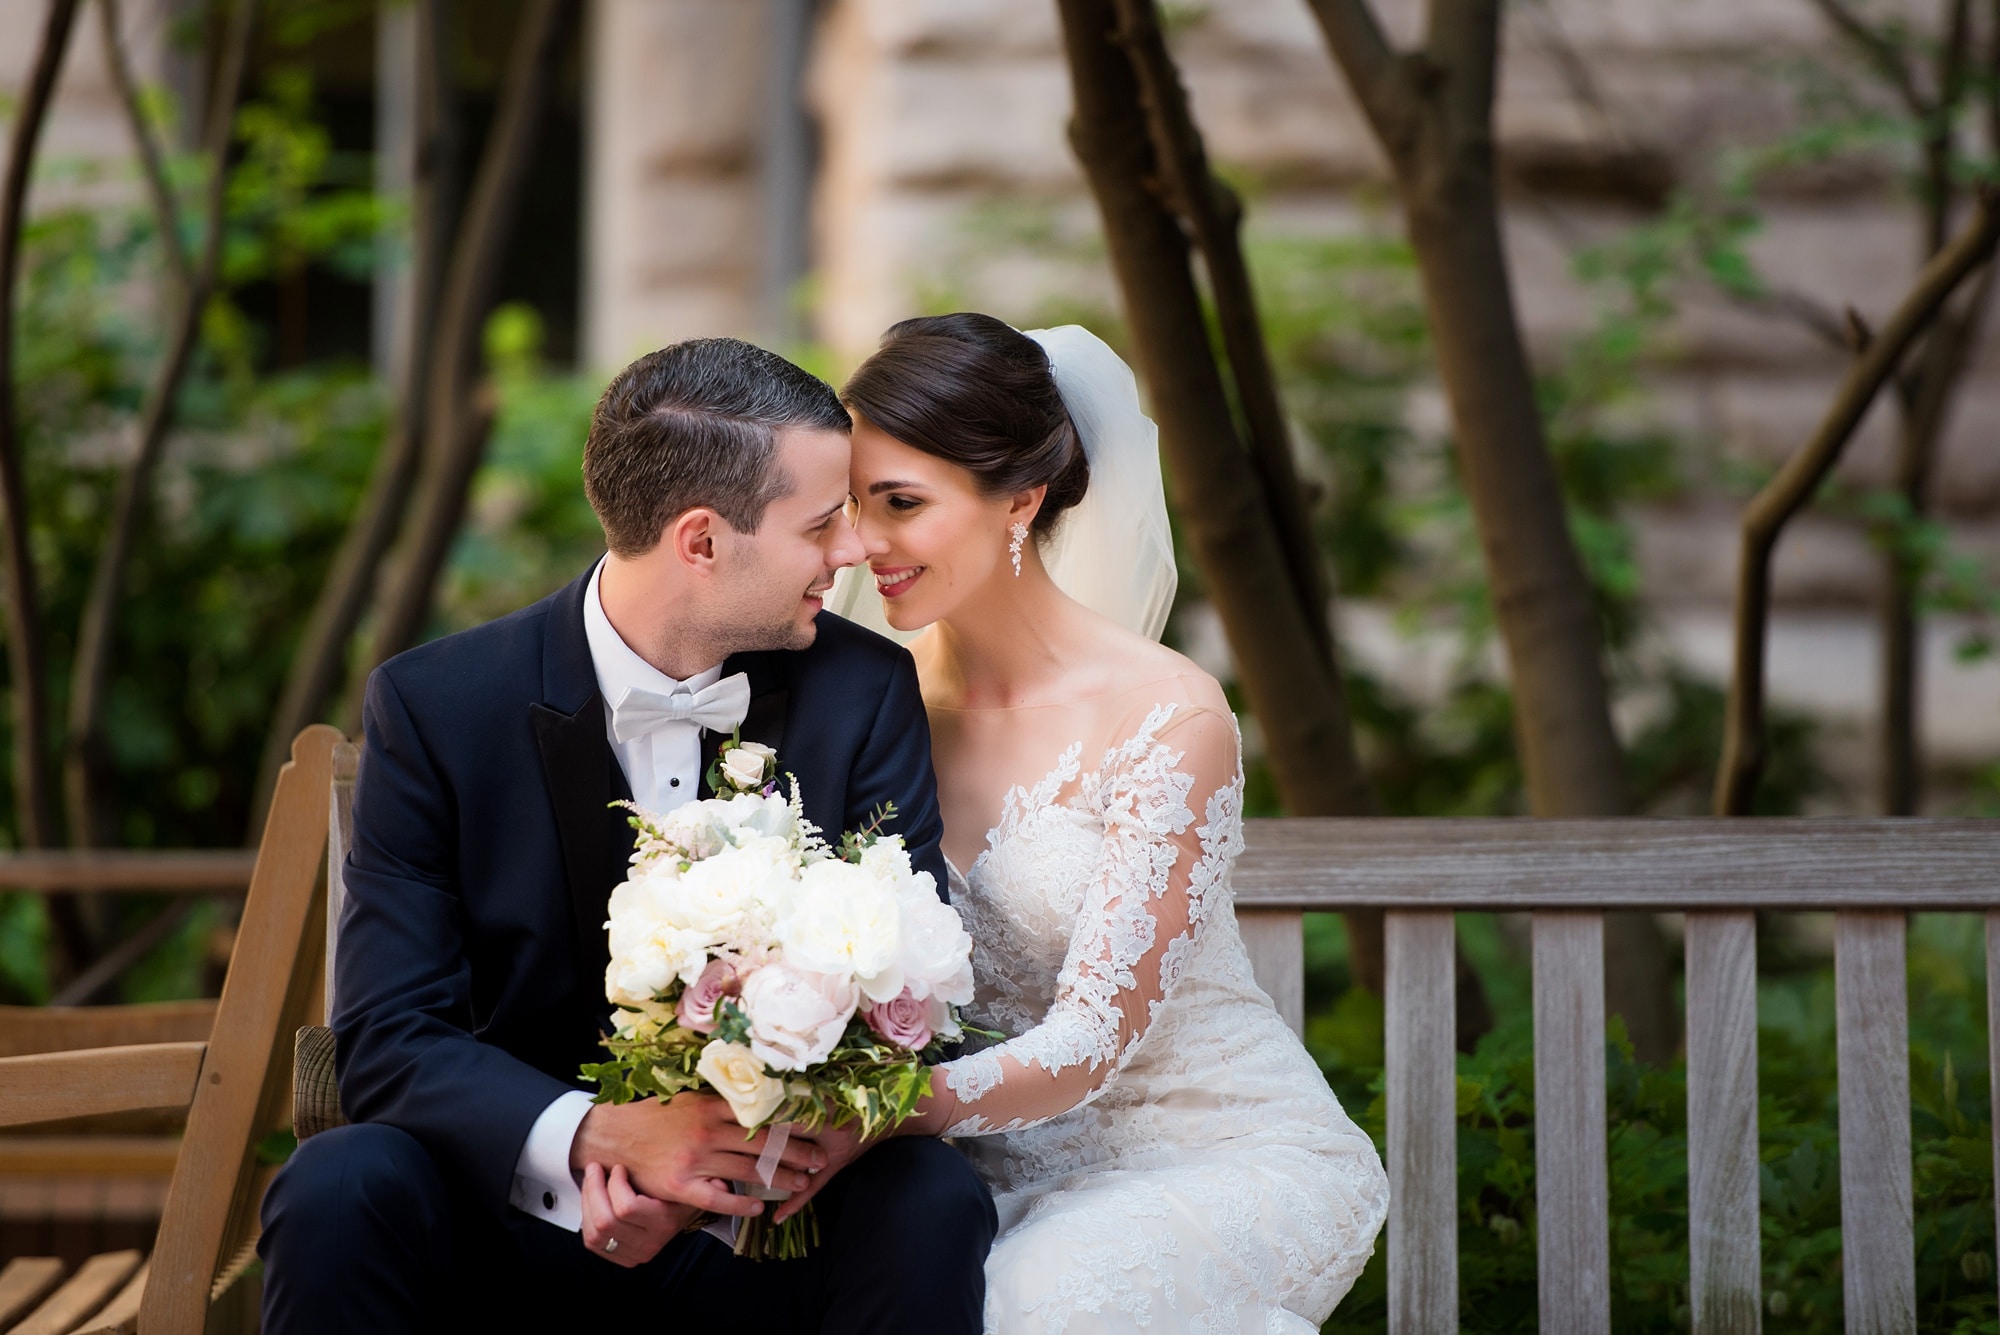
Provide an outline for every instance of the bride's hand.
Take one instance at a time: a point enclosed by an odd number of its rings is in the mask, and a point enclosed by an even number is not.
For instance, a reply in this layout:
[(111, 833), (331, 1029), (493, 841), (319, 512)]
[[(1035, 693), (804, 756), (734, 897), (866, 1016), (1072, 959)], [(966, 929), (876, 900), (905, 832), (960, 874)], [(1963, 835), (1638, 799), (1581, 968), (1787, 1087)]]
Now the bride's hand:
[(876, 1141), (862, 1139), (856, 1129), (825, 1127), (810, 1133), (810, 1139), (825, 1155), (825, 1165), (812, 1174), (807, 1185), (780, 1203), (773, 1217), (773, 1224), (781, 1223), (798, 1213), (844, 1168)]
[(582, 1238), (588, 1250), (629, 1269), (651, 1260), (680, 1233), (695, 1212), (691, 1207), (673, 1204), (639, 1194), (632, 1186), (624, 1166), (613, 1166), (608, 1175), (602, 1165), (592, 1162), (586, 1166), (582, 1190)]

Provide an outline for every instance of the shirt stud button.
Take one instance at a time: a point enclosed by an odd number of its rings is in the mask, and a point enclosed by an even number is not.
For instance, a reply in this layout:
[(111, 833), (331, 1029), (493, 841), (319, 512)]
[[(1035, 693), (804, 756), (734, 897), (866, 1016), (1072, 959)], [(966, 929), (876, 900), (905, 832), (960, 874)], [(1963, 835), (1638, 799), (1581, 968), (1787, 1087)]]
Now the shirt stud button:
[(677, 777), (670, 778), (670, 786), (676, 788), (680, 786), (681, 780)]
[(553, 1192), (544, 1191), (542, 1201), (545, 1209), (554, 1209), (556, 1204), (556, 1199)]

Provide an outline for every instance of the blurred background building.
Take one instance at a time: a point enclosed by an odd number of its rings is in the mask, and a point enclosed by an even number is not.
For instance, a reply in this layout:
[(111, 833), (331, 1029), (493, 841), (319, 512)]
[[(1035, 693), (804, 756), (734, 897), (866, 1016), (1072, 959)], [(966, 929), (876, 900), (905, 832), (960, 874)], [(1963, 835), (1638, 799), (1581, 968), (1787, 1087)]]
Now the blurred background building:
[[(640, 351), (688, 336), (729, 333), (803, 349), (829, 374), (852, 366), (895, 318), (944, 306), (977, 307), (1023, 323), (1116, 308), (1088, 197), (1064, 136), (1069, 91), (1052, 6), (1007, 0), (591, 0), (506, 269), (505, 296), (539, 311), (546, 357), (599, 378)], [(1510, 6), (1501, 114), (1511, 259), (1525, 326), (1538, 355), (1555, 359), (1601, 319), (1604, 296), (1578, 277), (1578, 255), (1661, 212), (1678, 188), (1702, 181), (1720, 154), (1800, 117), (1797, 66), (1823, 57), (1834, 39), (1811, 0), (1522, 0)], [(1682, 484), (1635, 504), (1636, 562), (1655, 649), (1714, 681), (1725, 675), (1742, 477), (1768, 470), (1808, 435), (1845, 357), (1779, 308), (1714, 295), (1681, 303), (1637, 395), (1615, 410), (1676, 440)], [(1228, 0), (1170, 6), (1174, 39), (1212, 155), (1248, 195), (1252, 237), (1271, 240), (1394, 235), (1384, 167), (1301, 0)], [(1860, 517), (1825, 506), (1800, 518), (1780, 548), (1772, 661), (1775, 698), (1819, 719), (1821, 753), (1841, 785), (1821, 798), (1831, 809), (1864, 810), (1878, 666), (1873, 611), (1883, 567)], [(1749, 251), (1773, 288), (1795, 290), (1823, 310), (1886, 313), (1921, 258), (1913, 205), (1885, 172), (1805, 166), (1768, 184)], [(339, 149), (373, 156), (376, 179), (391, 197), (410, 179), (413, 11), (350, 6), (305, 47), (317, 106)], [(274, 313), (280, 362), (353, 355), (392, 365), (403, 248), (391, 241), (371, 285), (316, 266), (245, 300)], [(1923, 743), (1944, 795), (2000, 753), (2000, 666), (1958, 660), (1967, 626), (1949, 614), (1928, 619), (1923, 639)], [(1936, 466), (1936, 511), (1965, 552), (2000, 558), (2000, 379), (1989, 340), (1962, 390)], [(48, 157), (114, 164), (129, 154), (94, 23), (86, 22), (66, 67)], [(125, 24), (141, 74), (195, 106), (203, 41), (189, 0), (125, 0)], [(514, 0), (456, 6), (455, 65), (470, 163), (522, 5)], [(1343, 606), (1344, 637), (1357, 660), (1409, 680), (1435, 666), (1380, 597)], [(1887, 482), (1893, 415), (1879, 404), (1840, 474), (1861, 491)], [(0, 74), (18, 84), (39, 25), (39, 0), (2, 0)], [(1419, 380), (1405, 400), (1414, 430), (1443, 432), (1442, 400)], [(1214, 662), (1226, 651), (1197, 615), (1182, 621), (1188, 644)], [(1399, 0), (1381, 6), (1391, 27), (1411, 37), (1422, 6)], [(48, 191), (134, 188), (110, 167), (105, 180), (50, 183)]]

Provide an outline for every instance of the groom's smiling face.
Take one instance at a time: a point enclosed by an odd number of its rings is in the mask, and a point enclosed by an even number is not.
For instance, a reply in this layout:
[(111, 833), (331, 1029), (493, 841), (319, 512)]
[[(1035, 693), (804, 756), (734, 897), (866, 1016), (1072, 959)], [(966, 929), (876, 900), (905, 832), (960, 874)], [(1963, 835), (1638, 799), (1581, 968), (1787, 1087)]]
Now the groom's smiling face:
[(836, 571), (863, 560), (862, 548), (846, 513), (850, 451), (849, 435), (839, 431), (792, 427), (779, 430), (774, 465), (789, 481), (783, 495), (768, 502), (755, 533), (729, 532), (726, 573), (715, 591), (721, 604), (716, 610), (733, 627), (729, 638), (742, 640), (732, 649), (803, 649), (812, 643), (816, 634), (815, 620)]

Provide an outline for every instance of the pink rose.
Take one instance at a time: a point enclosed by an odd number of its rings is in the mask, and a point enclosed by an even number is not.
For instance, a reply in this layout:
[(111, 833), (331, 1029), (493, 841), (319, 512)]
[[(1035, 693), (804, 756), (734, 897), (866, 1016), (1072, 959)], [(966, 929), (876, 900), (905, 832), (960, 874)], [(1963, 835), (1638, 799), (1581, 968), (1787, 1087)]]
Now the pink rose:
[(929, 1005), (913, 997), (908, 988), (889, 1001), (874, 1004), (865, 1010), (864, 1016), (872, 1031), (886, 1042), (913, 1050), (920, 1050), (930, 1042), (933, 1032)]
[(697, 1033), (708, 1034), (715, 1028), (715, 1008), (726, 997), (735, 995), (739, 990), (736, 969), (726, 961), (711, 960), (693, 984), (682, 992), (676, 1007), (677, 1019), (682, 1026)]

